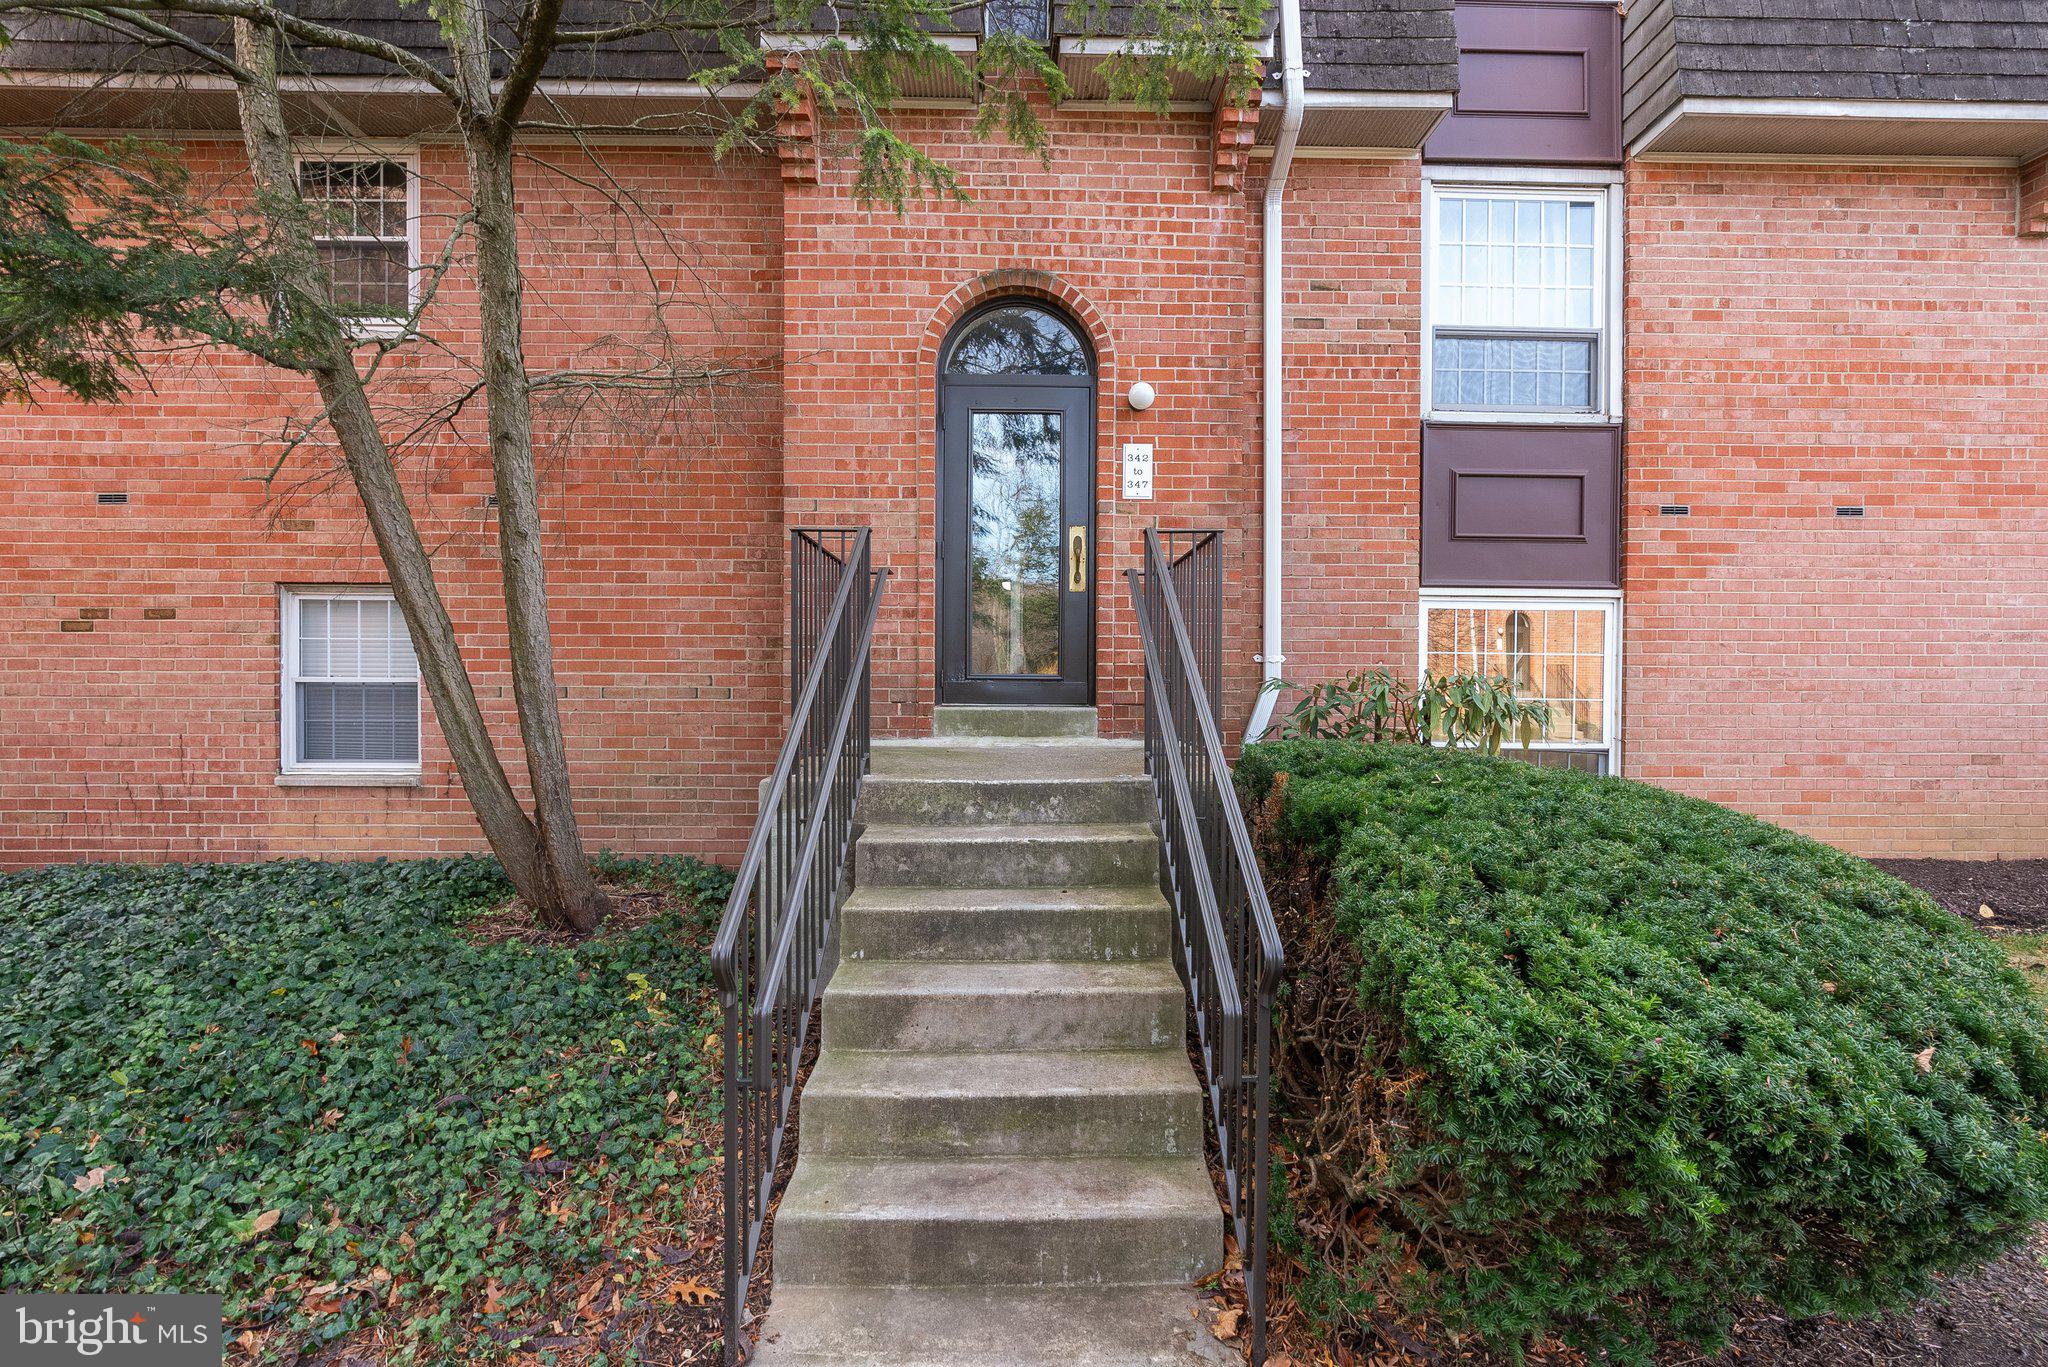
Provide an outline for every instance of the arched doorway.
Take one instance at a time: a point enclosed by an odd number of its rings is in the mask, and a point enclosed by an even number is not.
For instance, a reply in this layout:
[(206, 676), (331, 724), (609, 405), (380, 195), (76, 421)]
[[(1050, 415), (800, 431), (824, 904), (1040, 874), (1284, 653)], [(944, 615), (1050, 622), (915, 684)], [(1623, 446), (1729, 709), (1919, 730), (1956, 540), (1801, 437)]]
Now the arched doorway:
[(1093, 700), (1095, 362), (1083, 332), (1050, 307), (1032, 300), (1006, 299), (979, 308), (954, 327), (939, 355), (938, 702), (947, 704), (1087, 704)]

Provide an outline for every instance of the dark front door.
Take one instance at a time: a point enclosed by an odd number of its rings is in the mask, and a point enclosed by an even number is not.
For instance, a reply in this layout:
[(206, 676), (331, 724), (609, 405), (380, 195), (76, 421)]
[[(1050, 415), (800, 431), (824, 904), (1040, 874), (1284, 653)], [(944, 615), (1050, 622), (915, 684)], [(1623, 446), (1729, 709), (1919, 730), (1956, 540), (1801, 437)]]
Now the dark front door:
[(1067, 323), (1036, 305), (1011, 304), (984, 311), (968, 321), (952, 348), (940, 383), (939, 699), (940, 703), (1085, 704), (1092, 700), (1093, 599), (1095, 587), (1093, 381), (1086, 350)]

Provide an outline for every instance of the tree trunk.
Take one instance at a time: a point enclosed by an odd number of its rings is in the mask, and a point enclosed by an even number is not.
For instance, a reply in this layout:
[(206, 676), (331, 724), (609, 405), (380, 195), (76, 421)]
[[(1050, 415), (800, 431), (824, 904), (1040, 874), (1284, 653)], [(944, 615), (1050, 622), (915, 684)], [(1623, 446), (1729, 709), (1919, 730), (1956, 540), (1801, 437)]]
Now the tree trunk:
[[(410, 634), (435, 714), (482, 832), (515, 887), (544, 921), (586, 930), (596, 925), (605, 901), (576, 849), (577, 881), (560, 878), (555, 854), (514, 793), (487, 729), (426, 552), (342, 329), (330, 319), (313, 321), (320, 331), (309, 368), (356, 488)], [(234, 22), (235, 59), (256, 79), (238, 86), (238, 105), (248, 157), (259, 193), (277, 206), (271, 216), (286, 247), (300, 264), (299, 274), (325, 296), (326, 285), (304, 216), (297, 212), (296, 166), (278, 95), (275, 34), (255, 22)]]
[(489, 443), (498, 502), (501, 581), (508, 620), (511, 675), (544, 864), (558, 891), (556, 906), (569, 927), (593, 929), (610, 905), (588, 868), (575, 817), (552, 648), (534, 446), (530, 382), (523, 355), (523, 285), (518, 253), (512, 131), (517, 119), (500, 118), (492, 97), (487, 16), (483, 0), (463, 0), (451, 32), (456, 82), (463, 95), (462, 126), (477, 244), (476, 277)]

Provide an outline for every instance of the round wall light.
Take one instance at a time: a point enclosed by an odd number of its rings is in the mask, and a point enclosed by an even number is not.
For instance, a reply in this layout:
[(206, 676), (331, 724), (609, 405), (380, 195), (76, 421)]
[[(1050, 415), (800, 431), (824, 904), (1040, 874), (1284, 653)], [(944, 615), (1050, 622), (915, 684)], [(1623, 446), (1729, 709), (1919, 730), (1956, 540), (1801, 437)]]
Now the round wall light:
[(1133, 383), (1128, 393), (1128, 403), (1133, 410), (1143, 411), (1151, 407), (1155, 399), (1155, 391), (1152, 385), (1143, 381)]

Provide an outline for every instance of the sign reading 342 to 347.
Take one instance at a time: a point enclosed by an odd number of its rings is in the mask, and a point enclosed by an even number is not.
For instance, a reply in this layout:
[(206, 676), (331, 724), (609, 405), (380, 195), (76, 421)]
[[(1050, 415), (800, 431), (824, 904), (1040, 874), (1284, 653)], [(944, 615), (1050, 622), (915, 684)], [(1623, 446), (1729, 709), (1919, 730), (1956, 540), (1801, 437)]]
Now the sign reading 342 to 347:
[(1149, 500), (1153, 498), (1153, 446), (1149, 443), (1124, 443), (1122, 450), (1122, 498), (1129, 500)]

